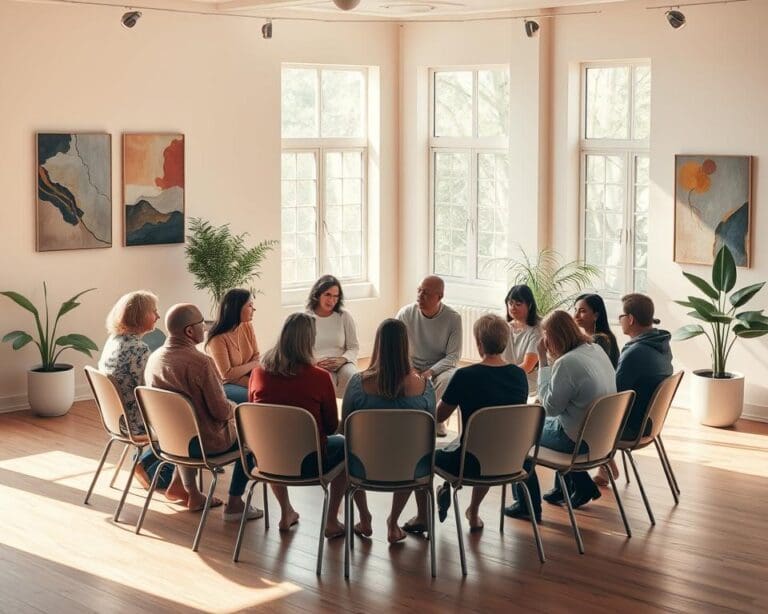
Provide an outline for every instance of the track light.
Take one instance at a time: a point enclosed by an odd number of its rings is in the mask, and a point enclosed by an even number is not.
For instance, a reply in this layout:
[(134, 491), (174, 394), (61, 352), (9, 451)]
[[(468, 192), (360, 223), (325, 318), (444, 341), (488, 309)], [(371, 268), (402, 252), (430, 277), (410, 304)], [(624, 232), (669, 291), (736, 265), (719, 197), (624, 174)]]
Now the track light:
[(686, 17), (681, 11), (673, 9), (668, 9), (665, 14), (667, 20), (672, 28), (676, 30), (681, 28), (686, 25)]
[(360, 0), (333, 0), (334, 3), (340, 10), (347, 11), (351, 10), (358, 6)]
[(262, 35), (264, 39), (271, 39), (273, 31), (272, 23), (271, 19), (267, 19), (265, 24), (261, 28)]
[(138, 11), (130, 11), (122, 14), (121, 20), (122, 26), (129, 29), (134, 27), (139, 19), (141, 17), (142, 13)]
[(527, 20), (527, 18), (524, 22), (524, 27), (527, 38), (532, 38), (537, 35), (540, 28), (540, 26), (537, 21), (531, 20)]

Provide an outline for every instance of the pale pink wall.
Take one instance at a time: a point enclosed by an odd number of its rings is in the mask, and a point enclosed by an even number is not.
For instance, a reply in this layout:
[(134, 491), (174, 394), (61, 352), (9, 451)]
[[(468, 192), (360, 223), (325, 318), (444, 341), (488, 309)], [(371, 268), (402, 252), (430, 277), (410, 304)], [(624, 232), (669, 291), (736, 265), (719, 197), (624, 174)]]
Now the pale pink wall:
[[(186, 134), (186, 215), (207, 217), (215, 223), (231, 222), (235, 230), (248, 231), (254, 240), (280, 237), (280, 62), (332, 63), (380, 66), (382, 83), (381, 154), (381, 298), (349, 303), (364, 339), (372, 338), (377, 323), (396, 309), (397, 105), (397, 27), (389, 24), (307, 24), (275, 22), (273, 40), (262, 40), (259, 21), (148, 12), (130, 32), (119, 25), (123, 8), (68, 6), (3, 2), (0, 6), (0, 140), (3, 149), (0, 177), (4, 197), (0, 206), (4, 219), (0, 236), (0, 289), (15, 289), (40, 302), (43, 279), (48, 281), (52, 301), (60, 301), (88, 286), (98, 287), (64, 322), (64, 330), (89, 334), (100, 344), (105, 336), (103, 319), (117, 295), (143, 286), (159, 293), (162, 309), (182, 300), (207, 305), (207, 296), (194, 290), (192, 277), (186, 272), (183, 246), (121, 247), (121, 131), (177, 131)], [(99, 131), (112, 133), (113, 203), (113, 248), (104, 250), (34, 253), (35, 131)], [(266, 293), (256, 298), (255, 329), (263, 346), (272, 342), (287, 310), (280, 306), (278, 253), (270, 257), (259, 285)], [(25, 403), (25, 371), (35, 358), (31, 348), (14, 353), (7, 343), (0, 345), (0, 410)], [(31, 328), (28, 316), (4, 298), (0, 301), (0, 332)], [(72, 352), (66, 359), (81, 367), (88, 359)], [(84, 379), (78, 378), (78, 393), (84, 392)]]

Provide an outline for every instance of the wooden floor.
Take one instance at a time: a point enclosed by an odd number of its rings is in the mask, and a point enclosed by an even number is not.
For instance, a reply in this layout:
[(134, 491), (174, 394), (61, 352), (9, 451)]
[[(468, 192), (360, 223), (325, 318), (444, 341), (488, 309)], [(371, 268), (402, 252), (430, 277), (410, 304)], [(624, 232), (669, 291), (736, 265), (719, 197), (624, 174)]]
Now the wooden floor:
[[(213, 510), (198, 554), (189, 549), (198, 517), (158, 498), (152, 505), (141, 537), (132, 532), (145, 492), (136, 487), (129, 496), (121, 524), (111, 522), (120, 491), (108, 487), (112, 472), (109, 463), (88, 507), (81, 503), (105, 441), (92, 402), (81, 402), (64, 418), (40, 419), (23, 412), (0, 416), (0, 612), (234, 612), (239, 610), (373, 612), (507, 611), (518, 608), (535, 612), (766, 612), (768, 606), (768, 425), (742, 422), (734, 429), (720, 430), (693, 425), (688, 412), (674, 410), (667, 424), (665, 441), (682, 490), (680, 504), (675, 507), (659, 463), (651, 448), (638, 454), (638, 462), (659, 523), (651, 529), (635, 483), (619, 483), (634, 535), (627, 540), (610, 493), (578, 512), (587, 554), (578, 555), (564, 509), (545, 505), (542, 533), (548, 563), (539, 564), (528, 523), (508, 519), (502, 536), (498, 530), (499, 490), (491, 492), (481, 511), (487, 526), (481, 534), (470, 534), (465, 527), (469, 576), (461, 578), (455, 526), (450, 516), (437, 533), (438, 578), (429, 577), (427, 541), (416, 536), (390, 548), (385, 541), (384, 522), (389, 503), (388, 495), (371, 494), (375, 533), (372, 541), (356, 540), (351, 581), (343, 580), (343, 541), (327, 542), (322, 578), (315, 576), (315, 559), (322, 497), (318, 488), (293, 489), (291, 495), (301, 515), (300, 525), (287, 535), (276, 531), (276, 502), (272, 505), (273, 527), (265, 533), (262, 520), (249, 523), (240, 564), (230, 561), (237, 525), (223, 523), (220, 510)], [(550, 485), (551, 473), (542, 472), (545, 488)], [(229, 478), (219, 483), (223, 495)], [(117, 448), (108, 462), (117, 462)], [(469, 495), (462, 491), (462, 506)]]

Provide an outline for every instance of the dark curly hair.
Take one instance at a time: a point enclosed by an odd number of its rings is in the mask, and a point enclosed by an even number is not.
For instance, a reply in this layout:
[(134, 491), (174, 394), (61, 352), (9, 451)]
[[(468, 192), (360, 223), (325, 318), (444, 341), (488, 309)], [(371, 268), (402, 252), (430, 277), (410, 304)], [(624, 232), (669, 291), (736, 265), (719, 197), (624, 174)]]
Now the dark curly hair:
[(344, 301), (343, 290), (341, 284), (337, 278), (331, 275), (323, 275), (315, 282), (310, 291), (306, 306), (308, 310), (314, 311), (319, 303), (320, 296), (327, 290), (335, 286), (339, 287), (339, 298), (334, 308), (334, 312), (341, 313)]

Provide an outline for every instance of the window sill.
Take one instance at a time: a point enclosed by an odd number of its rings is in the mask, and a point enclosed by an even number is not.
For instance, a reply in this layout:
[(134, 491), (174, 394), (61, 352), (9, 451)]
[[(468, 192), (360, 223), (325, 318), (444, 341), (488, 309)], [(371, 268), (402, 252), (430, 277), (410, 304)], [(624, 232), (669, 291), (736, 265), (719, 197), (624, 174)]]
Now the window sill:
[[(345, 283), (342, 281), (345, 302), (362, 299), (369, 299), (377, 296), (375, 287), (373, 283), (367, 281), (363, 282), (353, 282)], [(310, 285), (305, 287), (287, 288), (282, 289), (281, 296), (281, 307), (304, 309), (311, 287)]]

